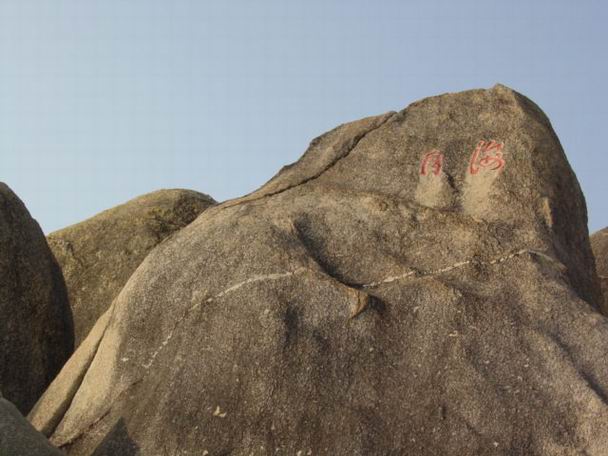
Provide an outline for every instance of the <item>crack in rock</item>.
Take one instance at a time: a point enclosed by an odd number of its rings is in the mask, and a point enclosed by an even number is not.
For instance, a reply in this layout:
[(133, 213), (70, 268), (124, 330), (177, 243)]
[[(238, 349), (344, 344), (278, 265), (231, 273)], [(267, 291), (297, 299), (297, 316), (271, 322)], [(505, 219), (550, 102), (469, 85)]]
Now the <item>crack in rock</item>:
[[(319, 171), (311, 176), (303, 178), (300, 182), (272, 191), (268, 193), (257, 196), (253, 196), (253, 194), (249, 197), (245, 196), (232, 201), (228, 201), (216, 207), (219, 210), (224, 210), (242, 204), (256, 201), (274, 196), (310, 182), (317, 179), (332, 168), (339, 162), (347, 157), (354, 151), (361, 141), (371, 133), (379, 129), (394, 117), (394, 116), (399, 114), (395, 112), (385, 113), (385, 118), (380, 121), (380, 123), (354, 138), (351, 146), (344, 152), (338, 155), (332, 162), (325, 166)], [(263, 187), (259, 190), (259, 191), (263, 191)]]
[(412, 277), (419, 278), (437, 275), (451, 271), (469, 265), (493, 265), (498, 264), (513, 258), (527, 254), (531, 256), (536, 256), (545, 259), (558, 266), (560, 270), (564, 270), (565, 266), (558, 260), (540, 251), (531, 249), (520, 249), (504, 256), (498, 257), (488, 261), (484, 261), (473, 259), (461, 261), (446, 267), (435, 270), (425, 271), (412, 270), (402, 274), (388, 277), (382, 280), (362, 285), (361, 288), (373, 288), (400, 280)]
[[(100, 319), (108, 317), (106, 323), (98, 339), (94, 345), (92, 351), (91, 356), (86, 359), (81, 369), (80, 373), (66, 394), (62, 403), (55, 408), (55, 417), (46, 420), (46, 423), (40, 431), (48, 437), (55, 433), (71, 406), (77, 393), (84, 382), (87, 373), (100, 348), (104, 336), (109, 326), (113, 305), (106, 312), (108, 313), (101, 316)], [(53, 387), (55, 383), (52, 383), (49, 388)]]
[[(113, 402), (101, 415), (88, 425), (86, 429), (70, 438), (62, 443), (58, 443), (51, 438), (51, 443), (55, 443), (59, 449), (64, 449), (73, 444), (78, 440), (82, 438), (85, 434), (91, 430), (108, 415), (112, 412)], [(136, 380), (129, 385), (118, 394), (118, 398), (134, 386), (143, 381), (143, 378), (139, 378), (141, 379)]]
[(91, 430), (102, 420), (110, 413), (111, 407), (102, 414), (102, 415), (95, 420), (84, 430), (75, 436), (71, 438), (64, 443), (58, 444), (51, 438), (51, 443), (54, 443), (58, 448), (62, 450), (71, 445), (84, 436), (87, 432)]

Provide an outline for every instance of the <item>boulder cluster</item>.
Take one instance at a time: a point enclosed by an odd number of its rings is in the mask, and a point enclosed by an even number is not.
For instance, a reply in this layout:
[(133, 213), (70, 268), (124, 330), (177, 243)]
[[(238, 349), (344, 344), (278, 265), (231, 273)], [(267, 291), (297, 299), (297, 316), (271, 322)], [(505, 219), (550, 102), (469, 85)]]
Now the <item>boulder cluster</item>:
[(589, 238), (585, 200), (548, 119), (532, 101), (502, 85), (489, 88), (422, 99), (402, 110), (341, 125), (313, 140), (305, 154), (252, 194), (219, 204), (206, 195), (187, 190), (164, 190), (148, 194), (45, 237), (18, 198), (5, 185), (0, 186), (0, 392), (0, 454), (89, 456), (410, 455), (555, 455), (608, 456), (608, 317), (608, 231), (601, 231)]

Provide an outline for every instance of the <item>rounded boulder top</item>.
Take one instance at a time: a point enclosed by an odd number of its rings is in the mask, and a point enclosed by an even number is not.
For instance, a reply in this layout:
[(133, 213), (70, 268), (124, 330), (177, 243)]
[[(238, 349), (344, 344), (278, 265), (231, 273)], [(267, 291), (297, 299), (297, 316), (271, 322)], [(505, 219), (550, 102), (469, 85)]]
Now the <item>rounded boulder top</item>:
[(210, 196), (195, 191), (180, 189), (166, 189), (145, 194), (120, 205), (102, 212), (84, 221), (52, 233), (48, 237), (49, 244), (62, 268), (66, 283), (74, 320), (76, 346), (80, 345), (100, 316), (105, 312), (131, 275), (150, 251), (162, 241), (191, 222), (202, 212), (216, 203)]

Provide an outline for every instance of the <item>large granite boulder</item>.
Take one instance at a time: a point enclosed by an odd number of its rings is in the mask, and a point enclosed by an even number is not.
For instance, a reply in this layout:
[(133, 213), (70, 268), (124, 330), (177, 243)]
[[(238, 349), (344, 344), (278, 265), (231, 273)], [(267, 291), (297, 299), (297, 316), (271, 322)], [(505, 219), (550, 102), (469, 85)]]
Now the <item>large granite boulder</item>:
[(569, 455), (606, 456), (608, 443), (608, 320), (601, 314), (598, 278), (587, 273), (594, 266), (586, 226), (586, 208), (579, 186), (547, 118), (531, 101), (501, 85), (489, 90), (478, 90), (424, 99), (401, 111), (345, 124), (314, 140), (304, 156), (254, 193), (207, 210), (198, 219), (152, 251), (128, 281), (76, 364), (56, 379), (62, 399), (44, 396), (30, 418), (71, 456), (139, 454), (204, 455)]
[(4, 183), (0, 183), (0, 391), (24, 414), (28, 412), (54, 378), (73, 351), (73, 325), (65, 285), (61, 272), (47, 244), (43, 233), (22, 202)]
[(80, 345), (99, 317), (105, 312), (131, 275), (148, 253), (157, 245), (176, 231), (189, 224), (203, 211), (216, 202), (208, 196), (191, 190), (173, 189), (152, 192), (105, 211), (85, 221), (52, 233), (48, 237), (48, 242), (62, 268), (74, 317), (75, 336), (76, 346)]
[(591, 235), (591, 245), (595, 257), (596, 269), (598, 275), (601, 283), (604, 296), (604, 304), (605, 308), (608, 308), (608, 228), (605, 228)]
[(51, 446), (45, 437), (33, 428), (31, 424), (21, 415), (15, 406), (0, 395), (0, 455), (5, 456), (63, 456), (62, 452)]

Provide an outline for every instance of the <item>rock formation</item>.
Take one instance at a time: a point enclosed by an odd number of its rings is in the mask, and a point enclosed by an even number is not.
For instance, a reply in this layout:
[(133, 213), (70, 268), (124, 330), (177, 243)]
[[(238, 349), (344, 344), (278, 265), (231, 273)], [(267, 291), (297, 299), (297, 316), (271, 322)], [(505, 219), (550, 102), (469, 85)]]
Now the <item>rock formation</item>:
[(24, 414), (28, 412), (50, 383), (73, 351), (73, 326), (63, 277), (39, 226), (16, 195), (4, 183), (0, 183), (0, 391)]
[(604, 296), (604, 305), (608, 310), (608, 228), (605, 228), (595, 233), (591, 237), (591, 245), (595, 257), (596, 269), (598, 275), (601, 283)]
[(5, 456), (62, 456), (63, 453), (51, 446), (43, 435), (34, 429), (30, 423), (21, 415), (15, 406), (0, 395), (0, 455)]
[(209, 196), (189, 190), (173, 189), (153, 192), (131, 200), (126, 203), (103, 212), (85, 221), (50, 234), (47, 239), (63, 271), (74, 318), (76, 347), (80, 344), (100, 316), (105, 312), (133, 272), (152, 249), (169, 236), (191, 222), (203, 211), (216, 202)]
[(185, 454), (210, 455), (570, 455), (605, 456), (608, 443), (608, 321), (600, 311), (601, 299), (588, 238), (584, 198), (547, 118), (531, 101), (501, 85), (489, 90), (477, 90), (424, 99), (403, 110), (342, 125), (314, 140), (305, 155), (251, 195), (213, 207), (150, 253), (129, 280), (108, 313), (33, 411), (30, 419), (70, 456)]

